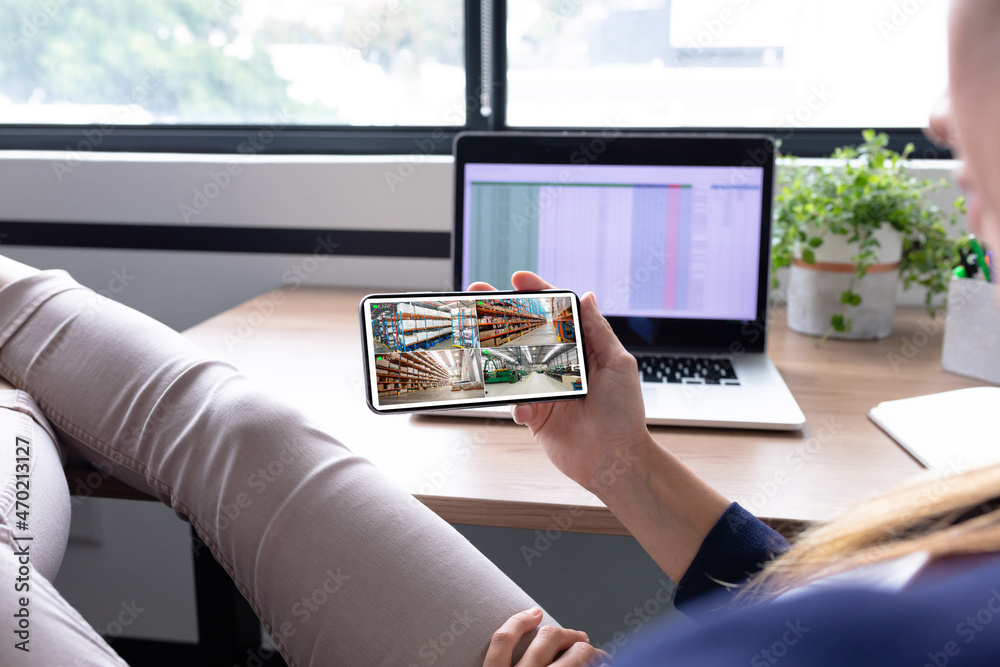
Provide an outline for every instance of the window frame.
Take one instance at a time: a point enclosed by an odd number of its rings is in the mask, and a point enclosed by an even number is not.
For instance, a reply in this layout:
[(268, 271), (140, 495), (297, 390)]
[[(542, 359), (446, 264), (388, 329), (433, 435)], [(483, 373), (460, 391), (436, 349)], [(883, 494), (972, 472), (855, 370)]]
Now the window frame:
[[(592, 131), (606, 128), (509, 127), (506, 122), (506, 0), (465, 0), (465, 20), (466, 122), (465, 126), (417, 127), (305, 126), (286, 127), (263, 142), (254, 143), (254, 154), (299, 155), (451, 155), (454, 136), (461, 131), (520, 132), (543, 131)], [(34, 150), (210, 154), (234, 154), (256, 135), (269, 129), (267, 125), (187, 125), (153, 126), (0, 124), (0, 150)], [(720, 132), (738, 134), (769, 134), (781, 140), (781, 153), (805, 157), (824, 157), (840, 146), (861, 142), (862, 128), (799, 128), (689, 127), (627, 127), (628, 132)], [(952, 159), (952, 153), (927, 139), (920, 128), (875, 128), (890, 135), (890, 148), (901, 152), (909, 142), (915, 146), (914, 159)], [(491, 114), (485, 117), (480, 111), (480, 93), (487, 84), (492, 101)], [(490, 36), (490, 62), (483, 63), (481, 44), (486, 33)], [(484, 71), (491, 81), (483, 81)]]

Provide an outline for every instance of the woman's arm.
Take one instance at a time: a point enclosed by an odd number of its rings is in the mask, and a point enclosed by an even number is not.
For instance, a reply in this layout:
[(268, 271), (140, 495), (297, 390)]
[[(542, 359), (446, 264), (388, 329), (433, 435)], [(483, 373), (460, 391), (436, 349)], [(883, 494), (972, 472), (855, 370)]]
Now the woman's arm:
[[(553, 463), (566, 475), (597, 495), (624, 524), (673, 581), (680, 581), (711, 530), (730, 503), (652, 438), (647, 429), (636, 361), (623, 347), (605, 318), (600, 314), (595, 297), (590, 293), (581, 300), (581, 321), (588, 354), (588, 396), (581, 400), (518, 405), (513, 413), (516, 422), (527, 425)], [(519, 272), (512, 277), (513, 286), (519, 290), (539, 290), (553, 287), (533, 273)], [(480, 282), (470, 289), (491, 289)]]
[(604, 486), (600, 477), (587, 488), (597, 495), (622, 522), (668, 576), (676, 582), (681, 581), (709, 533), (731, 503), (696, 475), (647, 433), (646, 438), (626, 449), (618, 449), (619, 461), (630, 465), (618, 464), (624, 471), (619, 475), (598, 474), (614, 479), (613, 483)]

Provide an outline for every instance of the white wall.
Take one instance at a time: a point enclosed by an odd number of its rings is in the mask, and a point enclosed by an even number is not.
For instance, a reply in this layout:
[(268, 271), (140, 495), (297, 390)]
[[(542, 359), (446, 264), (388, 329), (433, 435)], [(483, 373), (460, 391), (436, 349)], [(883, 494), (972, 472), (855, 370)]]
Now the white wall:
[(8, 151), (0, 153), (0, 218), (34, 220), (290, 227), (396, 229), (450, 231), (451, 225), (452, 159), (445, 156), (295, 156), (98, 153), (84, 154), (71, 163), (64, 152)]

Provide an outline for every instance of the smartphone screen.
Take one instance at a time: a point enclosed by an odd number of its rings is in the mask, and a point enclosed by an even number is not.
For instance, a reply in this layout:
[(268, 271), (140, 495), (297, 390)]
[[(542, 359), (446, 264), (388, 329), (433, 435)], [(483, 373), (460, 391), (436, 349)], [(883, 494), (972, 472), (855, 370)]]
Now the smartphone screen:
[(497, 404), (577, 398), (587, 395), (586, 357), (579, 316), (579, 299), (573, 292), (562, 290), (535, 292), (478, 292), (379, 294), (365, 297), (360, 306), (368, 404), (376, 412), (422, 411)]

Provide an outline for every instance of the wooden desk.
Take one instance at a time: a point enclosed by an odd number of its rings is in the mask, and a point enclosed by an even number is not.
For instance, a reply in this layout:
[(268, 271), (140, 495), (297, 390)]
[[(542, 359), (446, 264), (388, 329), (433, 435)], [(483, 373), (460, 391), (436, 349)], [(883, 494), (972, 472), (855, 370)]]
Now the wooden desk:
[[(270, 292), (188, 330), (186, 335), (214, 355), (224, 358), (295, 404), (351, 448), (365, 456), (449, 522), (546, 530), (558, 515), (581, 512), (572, 522), (572, 531), (625, 535), (625, 530), (601, 502), (559, 473), (535, 444), (528, 431), (512, 422), (411, 415), (374, 416), (365, 406), (357, 305), (365, 289), (301, 289)], [(804, 431), (790, 433), (654, 427), (651, 432), (693, 469), (726, 496), (786, 531), (804, 521), (828, 519), (847, 503), (884, 490), (918, 472), (922, 468), (865, 416), (880, 401), (978, 385), (940, 370), (942, 320), (934, 321), (920, 308), (898, 310), (894, 336), (879, 342), (828, 341), (817, 349), (810, 338), (788, 331), (783, 310), (773, 311), (769, 351), (808, 419)]]
[[(552, 528), (556, 517), (574, 514), (570, 531), (609, 534), (628, 534), (618, 520), (594, 497), (560, 474), (536, 445), (527, 430), (514, 422), (410, 415), (375, 416), (365, 407), (357, 306), (366, 290), (301, 288), (267, 293), (188, 330), (185, 335), (215, 356), (225, 359), (304, 411), (352, 449), (365, 456), (434, 511), (451, 523), (535, 529)], [(878, 402), (982, 384), (941, 371), (940, 360), (943, 319), (932, 320), (922, 308), (899, 308), (892, 338), (876, 342), (827, 341), (818, 349), (810, 338), (788, 331), (784, 310), (774, 309), (768, 350), (808, 419), (802, 432), (652, 427), (653, 436), (722, 493), (788, 534), (808, 521), (828, 519), (848, 503), (885, 490), (920, 471), (921, 467), (865, 416)]]

